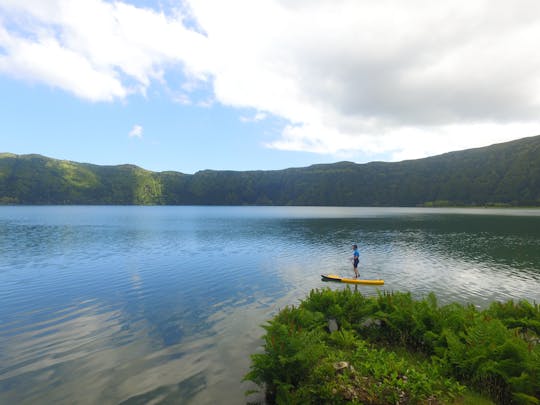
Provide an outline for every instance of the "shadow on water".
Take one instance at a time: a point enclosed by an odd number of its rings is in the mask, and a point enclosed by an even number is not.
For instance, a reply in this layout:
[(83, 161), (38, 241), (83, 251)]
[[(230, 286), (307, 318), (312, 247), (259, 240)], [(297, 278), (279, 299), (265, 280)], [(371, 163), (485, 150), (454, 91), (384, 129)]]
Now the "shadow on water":
[(207, 383), (204, 373), (201, 372), (193, 376), (172, 386), (162, 386), (146, 393), (134, 396), (126, 400), (118, 403), (122, 405), (145, 405), (149, 403), (172, 404), (179, 404), (179, 398), (193, 398), (207, 387)]

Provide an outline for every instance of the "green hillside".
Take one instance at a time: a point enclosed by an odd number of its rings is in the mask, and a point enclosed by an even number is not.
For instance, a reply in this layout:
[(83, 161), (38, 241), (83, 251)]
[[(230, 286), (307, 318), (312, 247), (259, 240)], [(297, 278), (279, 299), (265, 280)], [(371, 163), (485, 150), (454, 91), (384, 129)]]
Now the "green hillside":
[(191, 175), (174, 172), (152, 172), (132, 165), (102, 166), (58, 160), (36, 155), (0, 154), (0, 202), (6, 204), (98, 204), (245, 205), (317, 205), (350, 206), (485, 205), (540, 206), (540, 135), (487, 147), (449, 153), (429, 158), (392, 163), (376, 162), (357, 164), (347, 162), (271, 171), (201, 171)]

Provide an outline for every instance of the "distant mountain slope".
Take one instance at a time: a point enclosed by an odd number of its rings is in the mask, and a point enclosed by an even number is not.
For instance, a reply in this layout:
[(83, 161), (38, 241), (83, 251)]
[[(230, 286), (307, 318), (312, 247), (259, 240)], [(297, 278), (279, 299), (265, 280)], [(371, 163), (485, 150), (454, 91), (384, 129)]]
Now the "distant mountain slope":
[(103, 166), (58, 160), (36, 155), (0, 154), (0, 202), (10, 204), (124, 204), (289, 205), (380, 206), (451, 205), (540, 205), (540, 135), (492, 146), (449, 153), (429, 158), (392, 163), (376, 162), (357, 164), (347, 162), (271, 171), (201, 171), (191, 175), (174, 172), (151, 172), (133, 165)]

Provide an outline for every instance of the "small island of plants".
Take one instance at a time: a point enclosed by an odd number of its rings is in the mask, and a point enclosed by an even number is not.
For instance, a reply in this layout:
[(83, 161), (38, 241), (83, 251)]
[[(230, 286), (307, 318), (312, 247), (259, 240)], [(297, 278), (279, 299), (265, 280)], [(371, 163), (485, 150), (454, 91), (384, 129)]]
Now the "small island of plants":
[(475, 306), (457, 304), (439, 305), (433, 293), (421, 300), (415, 300), (410, 293), (381, 293), (375, 297), (367, 297), (350, 289), (335, 291), (324, 289), (312, 291), (309, 296), (296, 307), (286, 307), (265, 325), (263, 352), (252, 355), (251, 369), (245, 378), (259, 385), (264, 391), (268, 402), (282, 404), (335, 404), (346, 403), (371, 404), (540, 404), (540, 306), (526, 301), (493, 302), (487, 309), (479, 310)]

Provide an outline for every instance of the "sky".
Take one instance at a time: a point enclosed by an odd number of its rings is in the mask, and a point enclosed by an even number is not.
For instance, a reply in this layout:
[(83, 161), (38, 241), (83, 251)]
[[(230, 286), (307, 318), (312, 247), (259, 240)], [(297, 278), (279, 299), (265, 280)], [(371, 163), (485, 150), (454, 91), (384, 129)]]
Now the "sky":
[(536, 0), (458, 0), (439, 2), (428, 0), (125, 0), (0, 0), (0, 151), (21, 154), (36, 153), (55, 158), (106, 165), (131, 163), (153, 171), (173, 170), (188, 173), (204, 170), (271, 170), (348, 160), (358, 163), (412, 159), (518, 139), (540, 134), (540, 2)]

